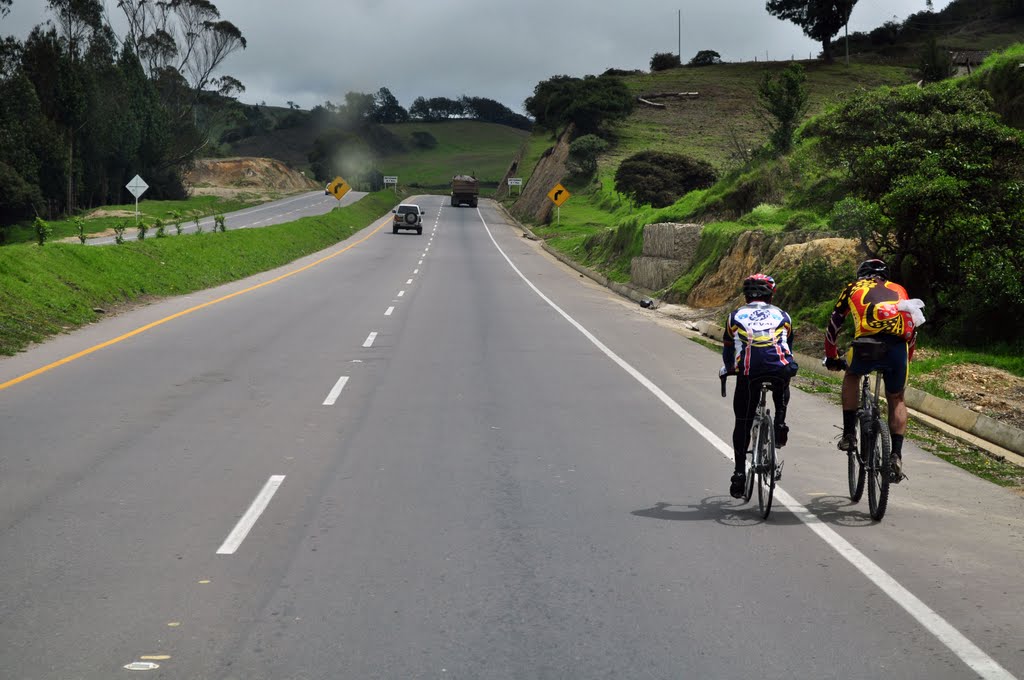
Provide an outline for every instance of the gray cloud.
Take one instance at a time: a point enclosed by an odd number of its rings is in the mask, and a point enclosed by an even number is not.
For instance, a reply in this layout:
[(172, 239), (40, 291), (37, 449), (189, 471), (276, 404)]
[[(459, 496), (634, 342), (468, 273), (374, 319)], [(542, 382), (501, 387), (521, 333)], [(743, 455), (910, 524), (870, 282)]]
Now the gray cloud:
[[(340, 103), (348, 91), (373, 92), (385, 85), (407, 107), (417, 96), (480, 96), (495, 99), (518, 111), (537, 83), (555, 74), (579, 76), (599, 73), (608, 68), (647, 69), (653, 53), (678, 51), (677, 10), (682, 12), (682, 57), (685, 62), (701, 49), (716, 49), (726, 61), (802, 58), (817, 54), (821, 46), (805, 37), (795, 25), (768, 16), (762, 0), (636, 0), (632, 2), (595, 2), (591, 0), (516, 0), (508, 3), (473, 0), (354, 0), (330, 2), (326, 0), (213, 0), (223, 18), (236, 24), (248, 40), (248, 48), (228, 59), (222, 72), (238, 77), (247, 88), (240, 100), (280, 105), (292, 100), (305, 109), (328, 100)], [(924, 10), (926, 0), (860, 0), (851, 18), (850, 31), (869, 30), (892, 18)], [(43, 0), (14, 0), (11, 14), (3, 22), (0, 33), (25, 38), (32, 26), (49, 18)], [(121, 17), (114, 0), (107, 0), (108, 13), (117, 28)], [(950, 0), (936, 0), (936, 11)]]

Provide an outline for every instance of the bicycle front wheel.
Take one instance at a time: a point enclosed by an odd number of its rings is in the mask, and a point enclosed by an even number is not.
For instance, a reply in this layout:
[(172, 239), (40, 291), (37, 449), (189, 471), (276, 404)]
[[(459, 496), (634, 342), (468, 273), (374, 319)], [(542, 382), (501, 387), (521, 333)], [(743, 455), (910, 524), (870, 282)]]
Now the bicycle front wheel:
[[(848, 477), (849, 495), (852, 502), (856, 503), (862, 498), (865, 480), (865, 470), (863, 462), (863, 458), (856, 449), (848, 449), (846, 453), (848, 457)], [(858, 426), (859, 433), (858, 441), (861, 441), (861, 451), (867, 451), (866, 445), (863, 435), (867, 428), (861, 422)]]
[(872, 429), (873, 430), (872, 445), (867, 463), (869, 507), (871, 518), (879, 522), (883, 517), (886, 511), (890, 484), (890, 470), (891, 440), (887, 424), (879, 419), (874, 421)]
[(761, 425), (763, 434), (760, 439), (759, 452), (759, 464), (757, 469), (758, 483), (758, 494), (759, 506), (762, 518), (767, 519), (771, 511), (775, 486), (775, 480), (777, 463), (773, 428), (770, 422), (766, 425)]

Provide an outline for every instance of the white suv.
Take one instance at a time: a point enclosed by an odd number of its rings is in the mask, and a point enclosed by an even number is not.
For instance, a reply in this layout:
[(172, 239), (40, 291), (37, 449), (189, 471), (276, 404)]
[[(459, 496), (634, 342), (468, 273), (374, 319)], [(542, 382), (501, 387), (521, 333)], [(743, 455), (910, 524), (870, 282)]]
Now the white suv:
[(396, 234), (402, 229), (415, 230), (417, 234), (422, 234), (422, 212), (419, 206), (415, 204), (400, 204), (397, 208), (392, 211), (394, 213), (393, 224), (393, 233)]

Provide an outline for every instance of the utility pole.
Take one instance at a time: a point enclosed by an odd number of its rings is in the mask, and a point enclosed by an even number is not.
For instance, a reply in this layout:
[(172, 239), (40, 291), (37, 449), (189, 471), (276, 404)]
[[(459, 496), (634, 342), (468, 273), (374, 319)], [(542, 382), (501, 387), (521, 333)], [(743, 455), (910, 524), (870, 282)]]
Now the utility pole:
[(677, 15), (678, 37), (678, 56), (680, 65), (682, 65), (681, 54), (681, 9), (679, 9)]
[(845, 39), (846, 61), (846, 66), (849, 67), (849, 47), (848, 24), (848, 19), (845, 25)]

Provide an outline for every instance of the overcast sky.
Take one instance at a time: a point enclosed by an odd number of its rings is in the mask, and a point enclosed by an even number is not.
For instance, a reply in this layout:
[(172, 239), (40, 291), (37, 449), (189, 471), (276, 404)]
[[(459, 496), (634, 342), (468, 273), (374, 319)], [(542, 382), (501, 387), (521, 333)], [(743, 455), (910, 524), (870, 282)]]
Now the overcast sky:
[[(727, 61), (803, 58), (818, 54), (821, 46), (805, 37), (797, 26), (768, 16), (762, 0), (515, 0), (510, 2), (471, 0), (212, 0), (224, 18), (238, 26), (249, 47), (230, 56), (220, 72), (238, 78), (247, 88), (240, 101), (282, 106), (291, 100), (306, 110), (326, 101), (343, 103), (346, 91), (372, 93), (386, 86), (407, 109), (417, 96), (478, 96), (498, 100), (518, 113), (537, 83), (554, 75), (579, 76), (602, 73), (606, 68), (648, 69), (652, 54), (679, 50), (679, 16), (681, 10), (681, 52), (684, 63), (700, 50), (714, 49)], [(925, 0), (859, 0), (850, 19), (850, 31), (870, 30), (895, 17), (900, 20), (925, 8)], [(25, 38), (33, 26), (50, 18), (46, 0), (13, 0), (11, 14), (0, 21), (0, 34)], [(114, 29), (121, 27), (123, 18), (115, 0), (105, 0)], [(951, 0), (934, 0), (936, 12)]]

